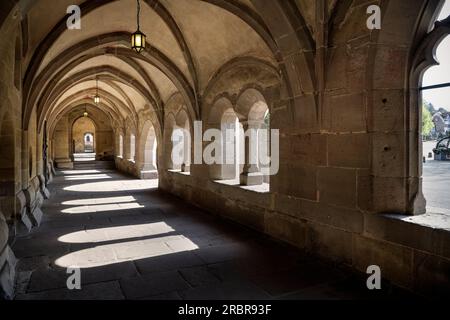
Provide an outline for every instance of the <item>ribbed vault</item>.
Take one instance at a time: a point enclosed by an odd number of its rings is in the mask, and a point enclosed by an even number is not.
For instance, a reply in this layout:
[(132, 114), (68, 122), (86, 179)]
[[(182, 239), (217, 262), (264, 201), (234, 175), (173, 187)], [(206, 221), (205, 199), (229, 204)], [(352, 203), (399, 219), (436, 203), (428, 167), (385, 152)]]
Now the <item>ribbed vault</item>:
[[(53, 121), (80, 104), (88, 103), (98, 91), (102, 101), (99, 107), (110, 117), (125, 127), (127, 120), (138, 124), (140, 111), (150, 110), (158, 121), (158, 127), (163, 128), (165, 105), (174, 94), (180, 94), (191, 120), (201, 118), (201, 98), (223, 66), (233, 61), (250, 57), (260, 60), (276, 68), (279, 54), (275, 42), (263, 21), (248, 1), (198, 0), (142, 0), (141, 28), (147, 35), (150, 46), (140, 55), (129, 49), (130, 35), (136, 28), (136, 0), (60, 1), (41, 0), (28, 5), (26, 15), (28, 37), (24, 61), (25, 74), (23, 86), (23, 127), (27, 129), (33, 110), (37, 113), (37, 126), (40, 131), (45, 120)], [(66, 26), (66, 8), (73, 4), (79, 5), (82, 13), (82, 30), (68, 30)], [(44, 19), (41, 13), (44, 7), (48, 17)]]

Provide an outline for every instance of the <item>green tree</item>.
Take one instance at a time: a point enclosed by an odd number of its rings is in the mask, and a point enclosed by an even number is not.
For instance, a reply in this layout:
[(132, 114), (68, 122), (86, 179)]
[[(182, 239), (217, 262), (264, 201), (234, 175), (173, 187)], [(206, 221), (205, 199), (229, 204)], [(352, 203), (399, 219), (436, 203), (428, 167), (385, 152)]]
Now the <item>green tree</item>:
[(433, 127), (434, 127), (434, 124), (432, 120), (432, 116), (425, 104), (423, 104), (422, 113), (422, 135), (425, 136), (429, 136)]

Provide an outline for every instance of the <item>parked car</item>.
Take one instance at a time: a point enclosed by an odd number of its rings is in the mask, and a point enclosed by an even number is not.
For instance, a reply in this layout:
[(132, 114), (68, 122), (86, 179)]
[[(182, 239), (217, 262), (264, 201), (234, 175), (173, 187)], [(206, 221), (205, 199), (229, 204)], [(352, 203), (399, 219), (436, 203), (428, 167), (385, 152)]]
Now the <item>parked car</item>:
[(450, 161), (450, 147), (449, 145), (450, 141), (450, 137), (446, 137), (438, 141), (437, 145), (436, 146), (433, 150), (435, 156), (435, 160), (444, 161)]

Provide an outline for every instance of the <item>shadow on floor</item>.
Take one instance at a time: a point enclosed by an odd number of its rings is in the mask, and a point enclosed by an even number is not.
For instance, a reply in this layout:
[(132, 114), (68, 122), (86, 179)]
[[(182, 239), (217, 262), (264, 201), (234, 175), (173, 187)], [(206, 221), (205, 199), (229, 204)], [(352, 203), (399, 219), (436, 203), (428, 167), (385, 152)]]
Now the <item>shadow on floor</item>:
[[(383, 289), (375, 292), (367, 290), (365, 277), (337, 267), (329, 265), (290, 246), (275, 242), (260, 234), (208, 214), (158, 190), (156, 180), (136, 180), (108, 170), (71, 170), (60, 173), (51, 186), (52, 198), (43, 205), (45, 217), (41, 227), (28, 235), (17, 239), (12, 249), (20, 260), (18, 267), (17, 299), (108, 299), (278, 299), (384, 299), (411, 298), (408, 293), (384, 283)], [(69, 267), (79, 267), (81, 272), (81, 290), (68, 290), (67, 285)]]

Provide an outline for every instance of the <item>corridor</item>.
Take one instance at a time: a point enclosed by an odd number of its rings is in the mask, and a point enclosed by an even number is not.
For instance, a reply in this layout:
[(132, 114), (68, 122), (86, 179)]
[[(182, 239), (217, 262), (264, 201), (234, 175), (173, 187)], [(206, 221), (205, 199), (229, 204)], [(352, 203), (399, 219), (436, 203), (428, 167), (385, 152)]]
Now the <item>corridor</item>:
[[(292, 248), (272, 241), (262, 235), (212, 216), (186, 204), (175, 197), (163, 194), (157, 188), (157, 180), (137, 180), (110, 170), (87, 169), (60, 171), (50, 186), (52, 197), (43, 204), (44, 219), (41, 227), (26, 236), (17, 238), (13, 248), (18, 260), (17, 299), (230, 299), (338, 299), (404, 297), (401, 291), (387, 285), (378, 293), (367, 291), (365, 278), (354, 275), (348, 271), (327, 265)], [(68, 290), (66, 282), (70, 274), (66, 272), (68, 267), (81, 267), (81, 290)]]

